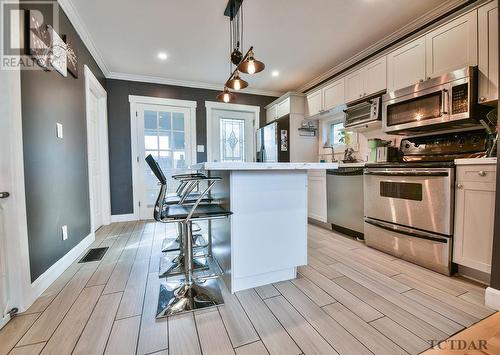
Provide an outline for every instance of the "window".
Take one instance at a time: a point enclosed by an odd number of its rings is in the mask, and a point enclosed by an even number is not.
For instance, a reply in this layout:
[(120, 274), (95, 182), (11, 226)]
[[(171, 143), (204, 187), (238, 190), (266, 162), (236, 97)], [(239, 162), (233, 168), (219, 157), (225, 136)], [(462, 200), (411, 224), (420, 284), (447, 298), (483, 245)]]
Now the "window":
[(344, 127), (344, 122), (333, 122), (329, 124), (329, 141), (331, 146), (345, 145), (345, 142), (341, 141), (343, 134), (342, 134)]
[(230, 119), (224, 118), (220, 120), (220, 142), (221, 162), (241, 162), (245, 161), (245, 121), (242, 119)]

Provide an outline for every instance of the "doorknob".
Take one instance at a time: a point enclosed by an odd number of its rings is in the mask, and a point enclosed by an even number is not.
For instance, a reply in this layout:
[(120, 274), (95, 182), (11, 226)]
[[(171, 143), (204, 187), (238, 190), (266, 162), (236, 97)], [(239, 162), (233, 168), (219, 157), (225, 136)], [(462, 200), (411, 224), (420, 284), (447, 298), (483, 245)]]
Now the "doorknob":
[(0, 192), (0, 198), (7, 198), (11, 195), (10, 194), (9, 192)]

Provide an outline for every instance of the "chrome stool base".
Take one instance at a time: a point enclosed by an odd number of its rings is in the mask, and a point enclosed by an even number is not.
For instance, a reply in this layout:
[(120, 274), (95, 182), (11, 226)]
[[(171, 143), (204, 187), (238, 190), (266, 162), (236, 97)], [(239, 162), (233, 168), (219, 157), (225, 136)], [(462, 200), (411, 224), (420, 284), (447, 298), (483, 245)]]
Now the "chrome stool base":
[[(171, 238), (172, 239), (164, 239), (164, 240), (162, 244), (162, 252), (170, 252), (179, 251), (180, 249), (180, 242), (179, 237), (175, 239)], [(196, 248), (200, 248), (208, 246), (208, 244), (202, 234), (197, 234), (193, 235), (193, 247)]]
[[(182, 274), (185, 272), (185, 259), (184, 255), (178, 255), (172, 258), (165, 256), (160, 259), (159, 276), (160, 278)], [(195, 255), (193, 258), (193, 271), (197, 271), (209, 269), (207, 261), (204, 255), (198, 256)]]
[(183, 280), (173, 280), (160, 285), (160, 291), (157, 310), (156, 314), (156, 318), (160, 318), (204, 308), (213, 307), (224, 304), (222, 294), (217, 279), (206, 279), (208, 280), (194, 282), (189, 285)]

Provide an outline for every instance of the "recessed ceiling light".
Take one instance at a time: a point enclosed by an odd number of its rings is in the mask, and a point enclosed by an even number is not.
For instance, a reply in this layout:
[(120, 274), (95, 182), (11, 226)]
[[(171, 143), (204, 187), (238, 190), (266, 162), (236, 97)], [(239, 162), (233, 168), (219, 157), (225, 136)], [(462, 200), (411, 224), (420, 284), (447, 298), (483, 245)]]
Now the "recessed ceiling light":
[(276, 77), (280, 75), (279, 71), (275, 71), (277, 70), (273, 71), (271, 72), (273, 73), (271, 73), (273, 77)]
[(165, 52), (159, 52), (158, 55), (157, 55), (160, 60), (165, 60), (169, 57), (168, 56)]

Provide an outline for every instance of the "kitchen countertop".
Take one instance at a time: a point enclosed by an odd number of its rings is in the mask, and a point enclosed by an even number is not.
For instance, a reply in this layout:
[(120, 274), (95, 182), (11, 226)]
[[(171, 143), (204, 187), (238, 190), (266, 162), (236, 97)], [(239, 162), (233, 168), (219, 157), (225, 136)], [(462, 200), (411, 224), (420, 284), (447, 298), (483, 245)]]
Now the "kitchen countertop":
[(495, 157), (492, 157), (488, 158), (473, 158), (455, 159), (455, 161), (454, 161), (456, 165), (469, 165), (490, 164), (496, 164), (497, 162), (497, 158)]
[(313, 170), (334, 169), (338, 167), (339, 163), (272, 163), (250, 162), (205, 162), (193, 165), (190, 168), (194, 170)]

